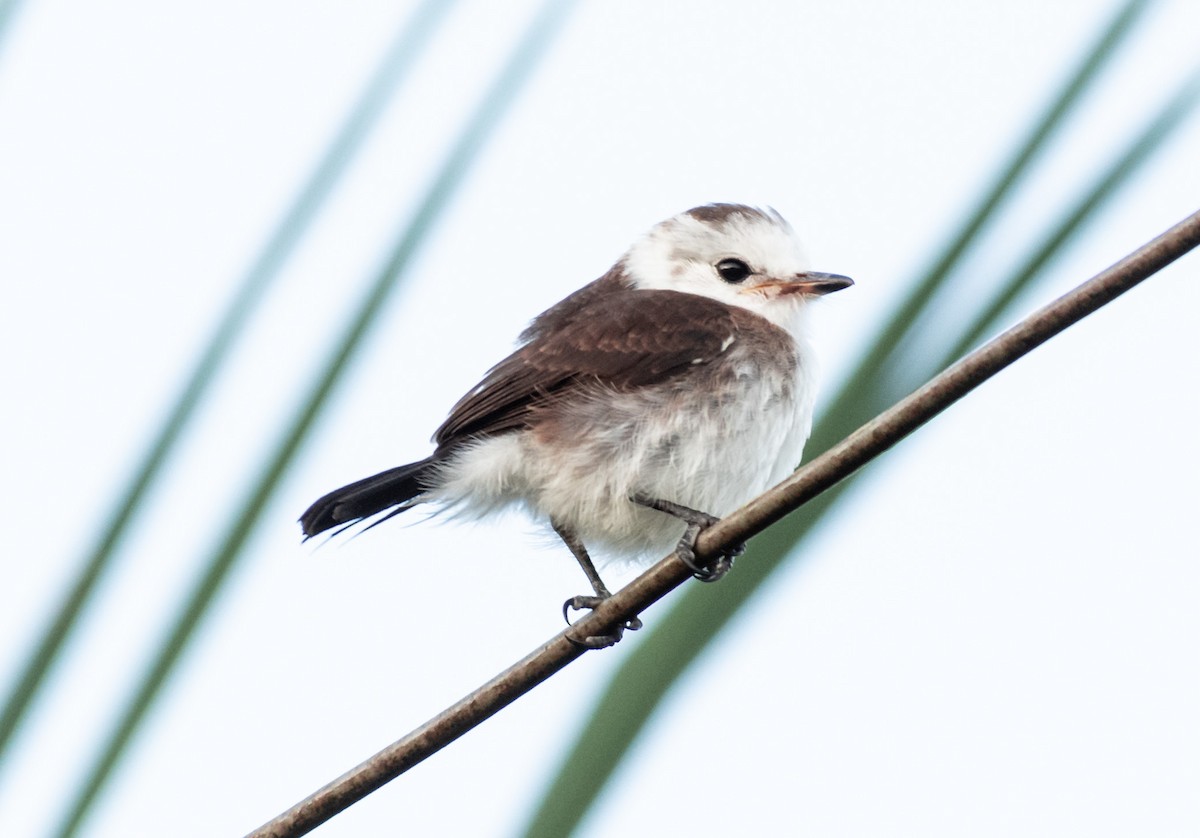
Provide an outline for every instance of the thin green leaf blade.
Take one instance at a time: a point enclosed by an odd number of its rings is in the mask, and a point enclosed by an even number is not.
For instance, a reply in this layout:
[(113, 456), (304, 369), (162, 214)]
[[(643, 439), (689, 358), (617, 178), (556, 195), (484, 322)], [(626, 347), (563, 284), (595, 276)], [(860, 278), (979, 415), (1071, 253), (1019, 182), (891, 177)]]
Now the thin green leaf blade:
[[(749, 599), (817, 525), (823, 515), (853, 483), (852, 477), (757, 537), (750, 556), (719, 586), (693, 586), (686, 590), (649, 636), (619, 667), (540, 800), (523, 835), (530, 838), (568, 835), (576, 829), (670, 688)], [(903, 357), (899, 364), (889, 363), (896, 353), (904, 351), (904, 338), (914, 323), (927, 311), (964, 254), (996, 216), (1002, 204), (1027, 173), (1038, 154), (1054, 140), (1066, 116), (1095, 82), (1148, 3), (1136, 0), (1122, 8), (977, 206), (889, 321), (817, 425), (807, 447), (812, 455), (821, 453), (889, 404), (893, 393), (882, 371), (900, 365), (922, 380), (939, 370), (931, 357)], [(1069, 235), (1057, 241), (1055, 252), (1067, 243)], [(1113, 172), (1107, 172), (1099, 181), (1109, 180)]]
[(939, 368), (945, 368), (969, 351), (989, 333), (997, 328), (1001, 318), (1016, 298), (1041, 276), (1049, 263), (1077, 233), (1152, 156), (1184, 119), (1194, 112), (1200, 93), (1200, 70), (1196, 71), (1179, 89), (1145, 129), (1109, 166), (1105, 175), (1066, 212), (1059, 222), (1034, 248), (1013, 274), (984, 305), (974, 320), (968, 325), (939, 362)]
[[(870, 415), (858, 401), (858, 394), (875, 389), (884, 371), (895, 366), (893, 356), (923, 312), (928, 310), (932, 302), (966, 254), (997, 215), (999, 210), (1031, 169), (1032, 165), (1051, 143), (1067, 117), (1094, 86), (1120, 46), (1125, 42), (1150, 4), (1149, 0), (1130, 0), (1114, 17), (1085, 55), (1081, 63), (1035, 122), (1031, 130), (993, 180), (964, 222), (921, 275), (921, 279), (884, 326), (844, 386), (830, 401), (829, 413), (840, 415), (852, 415), (863, 421)], [(819, 454), (836, 440), (815, 435), (807, 450)]]
[(9, 33), (11, 25), (16, 18), (19, 10), (22, 4), (21, 0), (0, 0), (0, 48), (2, 48)]
[(79, 622), (98, 585), (111, 568), (117, 550), (199, 406), (276, 276), (327, 198), (395, 90), (430, 41), (454, 0), (427, 0), (401, 28), (339, 132), (247, 272), (175, 400), (116, 501), (85, 560), (18, 673), (0, 712), (0, 764), (16, 731)]
[(538, 63), (559, 32), (576, 3), (548, 0), (532, 21), (501, 73), (485, 94), (421, 202), (419, 210), (400, 235), (390, 257), (363, 299), (339, 341), (271, 454), (237, 514), (213, 552), (210, 561), (119, 718), (69, 806), (55, 834), (64, 838), (77, 833), (190, 641), (196, 629), (222, 587), (267, 504), (326, 403), (333, 387), (399, 282), (416, 251), (463, 182), (469, 168), (532, 75)]

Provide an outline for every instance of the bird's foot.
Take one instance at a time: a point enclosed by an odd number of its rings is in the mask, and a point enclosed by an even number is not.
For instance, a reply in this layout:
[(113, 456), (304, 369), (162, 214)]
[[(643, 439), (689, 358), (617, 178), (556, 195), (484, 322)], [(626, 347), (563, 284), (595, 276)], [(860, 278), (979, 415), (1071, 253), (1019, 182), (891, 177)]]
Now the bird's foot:
[[(711, 564), (707, 566), (702, 566), (698, 563), (695, 553), (695, 543), (700, 533), (718, 519), (714, 518), (712, 522), (704, 525), (693, 523), (688, 524), (684, 534), (675, 548), (675, 554), (692, 572), (693, 577), (699, 581), (709, 583), (718, 581), (732, 568), (733, 560), (733, 555), (723, 553)], [(744, 545), (737, 545), (742, 548), (737, 554), (744, 552)]]
[(631, 497), (632, 502), (673, 516), (685, 522), (687, 527), (675, 550), (677, 556), (692, 571), (693, 577), (702, 582), (715, 582), (722, 578), (732, 567), (734, 558), (745, 553), (746, 549), (745, 543), (739, 543), (726, 548), (716, 560), (708, 566), (701, 566), (696, 559), (695, 544), (700, 533), (718, 522), (718, 518), (709, 514), (676, 503), (639, 494)]
[[(643, 624), (639, 618), (635, 617), (616, 625), (609, 634), (588, 636), (580, 638), (567, 634), (567, 639), (575, 645), (588, 649), (595, 649), (606, 648), (619, 642), (626, 630), (633, 631), (642, 628)], [(606, 600), (608, 596), (591, 596), (579, 595), (567, 600), (563, 605), (563, 616), (568, 625), (574, 626), (570, 619), (570, 611), (590, 610), (595, 608)]]

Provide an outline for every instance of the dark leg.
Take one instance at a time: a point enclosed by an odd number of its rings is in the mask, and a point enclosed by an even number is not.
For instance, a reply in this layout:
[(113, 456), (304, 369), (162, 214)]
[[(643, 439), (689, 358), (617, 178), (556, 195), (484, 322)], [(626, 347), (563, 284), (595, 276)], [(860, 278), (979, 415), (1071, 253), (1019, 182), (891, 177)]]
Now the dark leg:
[[(564, 619), (570, 624), (568, 612), (572, 610), (593, 609), (611, 595), (598, 573), (582, 541), (571, 531), (551, 520), (552, 527), (573, 554), (595, 591), (595, 596), (576, 596), (566, 601), (563, 606)], [(571, 640), (579, 645), (589, 648), (602, 648), (613, 645), (620, 640), (625, 630), (636, 630), (642, 628), (642, 622), (636, 617), (615, 628), (613, 634), (586, 637), (581, 640)]]
[(731, 569), (734, 558), (745, 553), (745, 544), (737, 544), (729, 548), (710, 566), (702, 567), (697, 564), (694, 547), (700, 532), (716, 523), (719, 519), (706, 513), (669, 501), (635, 493), (630, 499), (633, 503), (668, 514), (685, 522), (687, 526), (684, 534), (676, 548), (676, 554), (692, 571), (695, 578), (704, 582), (716, 582)]

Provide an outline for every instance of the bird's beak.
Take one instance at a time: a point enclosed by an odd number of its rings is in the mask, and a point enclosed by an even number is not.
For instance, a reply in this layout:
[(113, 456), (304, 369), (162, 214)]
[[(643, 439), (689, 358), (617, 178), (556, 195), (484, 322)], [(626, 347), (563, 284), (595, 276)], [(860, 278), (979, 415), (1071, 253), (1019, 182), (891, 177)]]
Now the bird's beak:
[(778, 280), (774, 284), (779, 295), (799, 294), (805, 296), (820, 296), (850, 287), (854, 284), (853, 280), (845, 276), (829, 273), (810, 271), (806, 271), (785, 279)]

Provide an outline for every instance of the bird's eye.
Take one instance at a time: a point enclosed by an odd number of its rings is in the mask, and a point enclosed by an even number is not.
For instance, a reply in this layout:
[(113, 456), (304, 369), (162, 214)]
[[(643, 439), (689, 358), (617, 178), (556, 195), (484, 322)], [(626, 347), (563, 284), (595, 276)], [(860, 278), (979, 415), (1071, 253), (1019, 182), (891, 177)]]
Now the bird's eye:
[(734, 284), (742, 282), (752, 274), (752, 270), (747, 263), (739, 259), (733, 258), (727, 258), (718, 262), (715, 267), (722, 280)]

